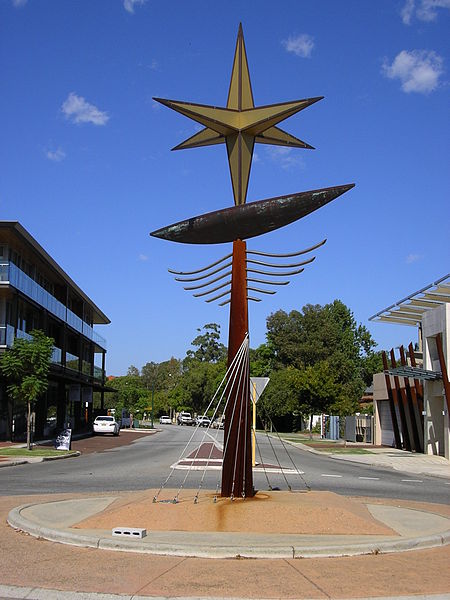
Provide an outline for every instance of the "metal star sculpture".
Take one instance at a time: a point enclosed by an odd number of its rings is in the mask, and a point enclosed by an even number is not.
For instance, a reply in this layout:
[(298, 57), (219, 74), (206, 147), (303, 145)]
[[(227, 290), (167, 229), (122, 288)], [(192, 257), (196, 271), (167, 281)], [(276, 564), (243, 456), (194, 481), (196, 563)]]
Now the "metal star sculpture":
[(226, 143), (232, 183), (235, 205), (245, 204), (255, 142), (274, 145), (313, 149), (309, 144), (276, 127), (277, 124), (324, 98), (318, 97), (258, 107), (255, 108), (242, 28), (240, 24), (238, 35), (226, 108), (154, 98), (159, 102), (205, 126), (201, 131), (173, 148), (177, 150)]
[[(198, 283), (185, 289), (192, 290), (203, 289), (196, 296), (204, 296), (220, 290), (219, 294), (207, 302), (230, 296), (222, 305), (230, 304), (228, 355), (228, 365), (232, 365), (248, 335), (248, 300), (260, 301), (248, 292), (275, 293), (266, 289), (255, 288), (255, 283), (283, 285), (287, 282), (255, 278), (255, 274), (271, 277), (273, 272), (255, 268), (255, 264), (273, 268), (291, 268), (308, 264), (314, 259), (286, 265), (266, 263), (247, 256), (252, 254), (276, 257), (298, 256), (322, 246), (326, 240), (310, 248), (290, 254), (280, 255), (248, 251), (244, 240), (276, 229), (301, 218), (333, 200), (355, 186), (350, 184), (275, 197), (246, 204), (247, 191), (255, 143), (312, 149), (310, 145), (276, 126), (284, 120), (323, 98), (318, 97), (270, 105), (255, 107), (251, 84), (242, 28), (240, 24), (238, 34), (226, 108), (155, 98), (159, 102), (203, 125), (203, 129), (174, 148), (178, 150), (226, 143), (235, 206), (190, 218), (152, 232), (153, 236), (176, 242), (207, 244), (233, 242), (232, 262), (224, 262), (230, 255), (205, 268), (187, 273), (171, 271), (182, 276), (178, 281)], [(249, 366), (247, 353), (243, 369), (244, 375), (229, 385), (228, 395), (232, 400), (225, 412), (224, 450), (221, 495), (229, 497), (254, 495), (250, 445), (250, 415)], [(203, 288), (231, 275), (231, 279), (205, 291)], [(293, 275), (302, 272), (302, 268), (294, 271), (278, 271), (277, 276)], [(212, 276), (231, 266), (231, 270), (205, 282), (205, 278)], [(211, 271), (219, 262), (220, 267)]]

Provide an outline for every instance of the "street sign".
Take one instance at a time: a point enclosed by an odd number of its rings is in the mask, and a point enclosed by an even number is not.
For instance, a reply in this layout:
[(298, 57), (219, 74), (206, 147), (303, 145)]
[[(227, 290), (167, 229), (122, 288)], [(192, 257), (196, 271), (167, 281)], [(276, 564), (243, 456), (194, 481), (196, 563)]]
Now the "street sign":
[(250, 389), (251, 397), (252, 401), (256, 403), (266, 387), (270, 380), (270, 378), (266, 377), (250, 377)]

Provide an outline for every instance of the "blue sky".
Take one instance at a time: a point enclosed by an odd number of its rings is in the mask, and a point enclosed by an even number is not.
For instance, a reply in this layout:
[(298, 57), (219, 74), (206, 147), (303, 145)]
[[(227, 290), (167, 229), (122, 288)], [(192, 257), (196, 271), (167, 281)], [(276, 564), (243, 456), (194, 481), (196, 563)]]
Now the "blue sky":
[(194, 122), (153, 102), (152, 96), (225, 106), (238, 26), (242, 21), (256, 106), (323, 95), (325, 99), (284, 122), (281, 127), (317, 148), (313, 151), (256, 145), (247, 200), (252, 201), (295, 192), (355, 182), (356, 188), (303, 220), (248, 242), (248, 248), (280, 253), (297, 251), (327, 238), (327, 244), (316, 252), (316, 261), (276, 295), (250, 307), (250, 337), (253, 348), (265, 341), (265, 317), (278, 309), (300, 309), (306, 303), (324, 304), (339, 298), (353, 310), (356, 320), (368, 326), (381, 349), (417, 340), (415, 328), (367, 322), (369, 316), (448, 273), (449, 111), (449, 36), (450, 0), (290, 0), (163, 2), (152, 0), (0, 0), (0, 161), (0, 218), (20, 221), (113, 322), (98, 329), (108, 340), (107, 372), (120, 375), (130, 366), (183, 356), (198, 328), (209, 322), (219, 322), (226, 344), (229, 310), (194, 298), (172, 279), (166, 269), (192, 270), (214, 261), (230, 251), (230, 245), (190, 246), (149, 238), (149, 232), (185, 218), (234, 205), (224, 145), (170, 153), (171, 148), (198, 130)]

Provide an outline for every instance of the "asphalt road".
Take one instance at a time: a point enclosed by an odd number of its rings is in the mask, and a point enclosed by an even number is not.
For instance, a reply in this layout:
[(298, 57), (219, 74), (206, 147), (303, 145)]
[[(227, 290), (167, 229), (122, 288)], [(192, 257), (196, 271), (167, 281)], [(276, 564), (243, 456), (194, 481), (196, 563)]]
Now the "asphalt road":
[[(203, 489), (215, 489), (220, 483), (220, 471), (186, 470), (171, 469), (181, 456), (194, 452), (201, 442), (210, 442), (211, 438), (205, 430), (199, 430), (187, 450), (183, 452), (193, 432), (193, 427), (161, 426), (161, 431), (152, 435), (143, 435), (125, 446), (124, 442), (137, 436), (123, 431), (119, 438), (93, 439), (90, 444), (96, 451), (87, 451), (77, 458), (9, 467), (0, 469), (0, 495), (21, 495), (64, 492), (69, 493), (119, 491), (147, 489), (159, 489), (165, 481), (165, 487), (197, 489), (201, 483)], [(449, 504), (450, 490), (447, 481), (436, 477), (418, 476), (334, 459), (287, 446), (288, 454), (278, 440), (269, 440), (266, 436), (258, 434), (258, 446), (263, 463), (278, 466), (278, 462), (293, 472), (285, 476), (268, 472), (255, 473), (254, 484), (256, 489), (265, 490), (272, 488), (288, 489), (288, 485), (294, 490), (303, 491), (309, 487), (314, 490), (326, 490), (345, 495), (383, 497)], [(211, 431), (211, 436), (216, 437), (219, 444), (223, 441), (223, 432)], [(256, 461), (261, 462), (259, 452)]]

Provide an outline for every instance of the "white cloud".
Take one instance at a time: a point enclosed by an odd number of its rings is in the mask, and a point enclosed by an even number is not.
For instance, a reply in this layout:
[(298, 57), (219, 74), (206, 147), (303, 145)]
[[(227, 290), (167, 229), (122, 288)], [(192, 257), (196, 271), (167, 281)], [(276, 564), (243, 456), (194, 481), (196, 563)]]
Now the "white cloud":
[(27, 1), (28, 0), (12, 0), (12, 3), (15, 8), (20, 8), (26, 5)]
[(409, 264), (415, 263), (423, 258), (422, 255), (410, 253), (406, 258), (406, 263)]
[(289, 169), (297, 167), (303, 169), (305, 165), (303, 158), (300, 154), (292, 150), (292, 148), (281, 146), (276, 146), (267, 148), (267, 153), (270, 158), (275, 162), (279, 164), (283, 169)]
[(46, 157), (50, 160), (56, 162), (60, 162), (65, 159), (66, 155), (66, 153), (59, 147), (55, 150), (47, 150), (45, 153)]
[(402, 20), (404, 24), (410, 25), (414, 16), (421, 21), (430, 22), (437, 20), (438, 13), (437, 9), (443, 8), (444, 9), (450, 9), (450, 0), (419, 0), (416, 6), (416, 0), (407, 0), (401, 11)]
[(428, 94), (437, 88), (439, 84), (439, 78), (443, 72), (443, 58), (433, 51), (421, 50), (414, 50), (410, 51), (402, 50), (395, 58), (391, 65), (386, 62), (383, 64), (382, 71), (385, 76), (391, 79), (400, 79), (402, 90), (407, 93), (414, 92)]
[(148, 261), (148, 256), (144, 254), (139, 254), (138, 260), (143, 261), (143, 262)]
[(147, 0), (123, 0), (123, 5), (126, 11), (133, 14), (135, 5), (141, 5), (145, 4)]
[(302, 34), (295, 36), (291, 36), (286, 40), (282, 40), (282, 45), (285, 47), (286, 51), (291, 52), (298, 56), (306, 58), (310, 57), (312, 51), (314, 47), (314, 41), (313, 37), (308, 34)]
[(72, 92), (71, 92), (62, 105), (61, 109), (62, 111), (68, 119), (75, 123), (92, 123), (96, 125), (105, 125), (109, 119), (108, 113), (99, 110), (96, 106), (87, 102), (83, 97), (79, 96)]
[(401, 11), (401, 15), (403, 23), (409, 25), (411, 22), (414, 13), (415, 7), (415, 0), (406, 0), (405, 4), (402, 9)]

